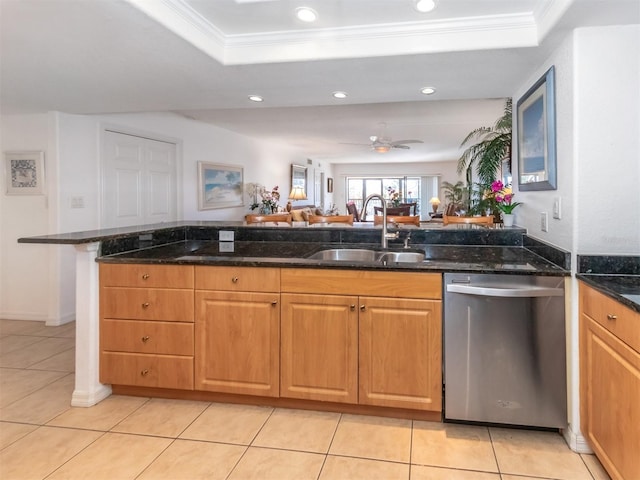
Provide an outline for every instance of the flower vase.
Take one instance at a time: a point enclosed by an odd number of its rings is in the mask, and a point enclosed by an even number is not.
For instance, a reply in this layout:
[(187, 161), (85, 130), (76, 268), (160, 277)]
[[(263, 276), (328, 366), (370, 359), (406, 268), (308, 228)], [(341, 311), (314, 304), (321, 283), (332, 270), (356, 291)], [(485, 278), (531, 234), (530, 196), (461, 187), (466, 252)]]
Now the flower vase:
[(503, 213), (502, 215), (503, 225), (506, 227), (512, 227), (514, 224), (515, 215), (511, 214)]

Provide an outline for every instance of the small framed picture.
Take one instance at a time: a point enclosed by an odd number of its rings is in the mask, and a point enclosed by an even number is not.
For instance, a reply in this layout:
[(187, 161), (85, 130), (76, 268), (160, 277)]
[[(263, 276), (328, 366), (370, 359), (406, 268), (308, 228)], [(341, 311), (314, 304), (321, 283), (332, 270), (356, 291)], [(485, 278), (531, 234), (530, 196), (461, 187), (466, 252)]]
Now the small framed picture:
[(12, 195), (41, 195), (45, 193), (45, 184), (44, 151), (16, 151), (14, 152), (5, 152), (7, 194)]
[(243, 168), (235, 166), (209, 163), (205, 162), (198, 162), (198, 206), (199, 210), (226, 208), (243, 206)]
[(329, 177), (328, 176), (327, 183), (327, 191), (328, 193), (332, 193), (333, 191), (333, 178)]

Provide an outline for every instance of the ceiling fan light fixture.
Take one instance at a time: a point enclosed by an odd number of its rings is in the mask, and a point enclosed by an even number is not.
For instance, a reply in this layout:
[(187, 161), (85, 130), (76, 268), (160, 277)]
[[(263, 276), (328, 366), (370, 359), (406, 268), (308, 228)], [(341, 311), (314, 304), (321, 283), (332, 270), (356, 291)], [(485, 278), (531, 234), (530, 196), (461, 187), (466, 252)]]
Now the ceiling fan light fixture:
[(437, 90), (433, 87), (424, 87), (420, 90), (422, 94), (427, 95), (431, 95), (435, 93), (436, 91)]
[(334, 91), (332, 94), (333, 97), (337, 99), (343, 99), (347, 97), (349, 95), (345, 92), (341, 91)]
[(263, 97), (262, 97), (258, 95), (252, 95), (254, 94), (250, 95), (249, 94), (248, 98), (250, 101), (257, 102), (262, 102), (264, 101)]
[(381, 144), (379, 145), (375, 145), (373, 148), (376, 152), (381, 153), (386, 153), (390, 151), (391, 147), (390, 145)]
[(318, 17), (318, 15), (316, 11), (308, 7), (298, 7), (295, 11), (296, 18), (301, 21), (307, 23), (312, 23), (316, 21)]
[(435, 0), (416, 0), (415, 4), (415, 8), (418, 12), (422, 13), (426, 13), (431, 11), (435, 9), (436, 4)]

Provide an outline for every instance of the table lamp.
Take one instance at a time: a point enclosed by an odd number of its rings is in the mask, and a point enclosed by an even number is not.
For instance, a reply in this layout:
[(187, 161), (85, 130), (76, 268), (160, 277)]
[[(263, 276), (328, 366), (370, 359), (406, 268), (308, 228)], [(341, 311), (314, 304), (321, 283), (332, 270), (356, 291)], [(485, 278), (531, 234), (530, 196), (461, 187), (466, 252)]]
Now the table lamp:
[(429, 202), (432, 206), (433, 212), (434, 214), (437, 213), (438, 208), (440, 204), (440, 201), (438, 197), (432, 197), (429, 201)]
[(289, 200), (286, 206), (286, 211), (290, 212), (292, 208), (291, 200), (306, 200), (307, 198), (306, 194), (303, 188), (303, 187), (298, 186), (294, 186), (291, 191), (289, 195), (288, 200)]

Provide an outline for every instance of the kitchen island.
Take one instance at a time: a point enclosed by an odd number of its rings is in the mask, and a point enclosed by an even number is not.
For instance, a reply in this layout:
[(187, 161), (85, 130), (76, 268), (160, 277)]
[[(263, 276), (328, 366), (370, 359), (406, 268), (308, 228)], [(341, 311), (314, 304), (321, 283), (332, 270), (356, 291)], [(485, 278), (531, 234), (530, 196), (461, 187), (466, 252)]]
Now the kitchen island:
[[(404, 251), (405, 238), (411, 233), (405, 250), (423, 252), (425, 259), (420, 262), (358, 262), (309, 259), (318, 250), (338, 247), (379, 249), (380, 227), (281, 228), (246, 226), (231, 222), (177, 222), (168, 224), (105, 230), (20, 239), (21, 243), (73, 244), (77, 251), (77, 315), (76, 386), (72, 402), (75, 406), (91, 406), (111, 393), (110, 387), (99, 381), (100, 336), (99, 329), (99, 264), (119, 266), (134, 265), (166, 267), (172, 266), (189, 269), (235, 268), (251, 275), (250, 288), (233, 294), (324, 295), (356, 298), (340, 307), (350, 311), (352, 305), (365, 306), (358, 298), (380, 298), (380, 288), (386, 289), (386, 297), (421, 303), (419, 310), (432, 320), (416, 328), (423, 328), (422, 337), (428, 331), (430, 338), (439, 338), (441, 311), (441, 276), (444, 271), (503, 273), (567, 276), (568, 272), (563, 252), (554, 254), (561, 260), (555, 263), (534, 252), (536, 245), (526, 246), (525, 231), (521, 229), (456, 228), (422, 229), (399, 229), (399, 239), (390, 243), (390, 251)], [(291, 291), (313, 272), (329, 276), (339, 274), (334, 281), (318, 280), (327, 285), (340, 285), (340, 292), (319, 291), (307, 283), (307, 291)], [(433, 405), (428, 412), (439, 412), (439, 400), (433, 393), (437, 378), (428, 379), (432, 393), (406, 394), (415, 405)], [(280, 290), (283, 273), (299, 272), (299, 280), (289, 281), (289, 292)], [(365, 395), (384, 405), (394, 402), (389, 396), (376, 394), (374, 388)], [(180, 285), (178, 290), (225, 292), (221, 287), (209, 288)], [(280, 378), (277, 385), (280, 390), (303, 390)], [(354, 385), (337, 388), (335, 395), (353, 396)], [(234, 242), (220, 241), (220, 231), (233, 232)], [(278, 281), (264, 282), (266, 271), (280, 275)], [(301, 396), (313, 397), (318, 388), (309, 386)], [(374, 308), (407, 310), (407, 305), (394, 305)], [(375, 279), (381, 273), (400, 276), (390, 279)], [(215, 304), (219, 298), (206, 298), (200, 304)], [(265, 284), (272, 285), (272, 292), (258, 291)], [(374, 277), (368, 287), (361, 275)], [(353, 285), (365, 284), (364, 290), (353, 290)], [(345, 333), (353, 349), (353, 335)], [(431, 371), (435, 372), (434, 358), (430, 358)], [(175, 396), (175, 389), (169, 388), (165, 393)], [(440, 370), (439, 352), (435, 362)], [(192, 380), (187, 379), (185, 384), (190, 387)], [(357, 276), (349, 279), (349, 271)], [(238, 299), (237, 305), (247, 303)], [(200, 376), (206, 379), (210, 372)], [(217, 379), (213, 383), (226, 383)], [(361, 398), (363, 385), (359, 385)], [(384, 380), (368, 376), (376, 381)], [(396, 407), (399, 413), (404, 407)]]

